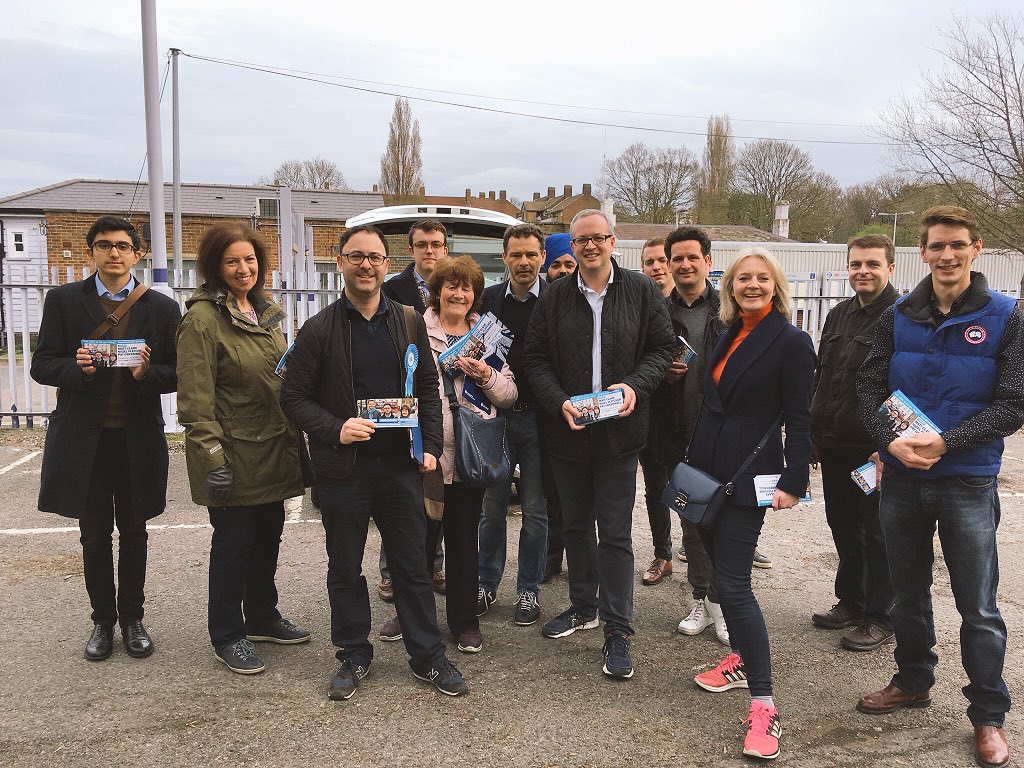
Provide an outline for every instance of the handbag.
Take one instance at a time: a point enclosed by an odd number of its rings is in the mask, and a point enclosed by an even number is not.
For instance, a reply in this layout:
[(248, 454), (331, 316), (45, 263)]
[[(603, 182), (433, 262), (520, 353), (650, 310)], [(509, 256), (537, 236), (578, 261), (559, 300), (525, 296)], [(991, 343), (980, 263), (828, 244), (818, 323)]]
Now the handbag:
[(454, 386), (445, 372), (438, 372), (444, 382), (444, 386), (452, 413), (454, 432), (455, 469), (460, 479), (465, 485), (474, 488), (488, 488), (499, 485), (507, 481), (511, 472), (511, 467), (505, 439), (505, 414), (498, 410), (495, 418), (485, 419), (470, 409), (460, 405), (455, 395)]
[(671, 475), (662, 496), (662, 502), (681, 517), (699, 526), (707, 528), (712, 527), (723, 504), (734, 492), (734, 484), (750, 465), (779, 425), (781, 420), (781, 414), (772, 424), (759, 442), (728, 483), (723, 484), (707, 473), (691, 466), (685, 460), (677, 465)]

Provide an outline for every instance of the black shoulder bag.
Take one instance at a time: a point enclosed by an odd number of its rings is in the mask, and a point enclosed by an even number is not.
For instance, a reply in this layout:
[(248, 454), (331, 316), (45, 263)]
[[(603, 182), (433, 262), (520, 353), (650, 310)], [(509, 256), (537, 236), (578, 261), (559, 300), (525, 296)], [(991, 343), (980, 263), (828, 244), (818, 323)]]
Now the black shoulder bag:
[(439, 371), (451, 409), (454, 427), (455, 467), (460, 480), (467, 486), (475, 488), (489, 488), (507, 481), (511, 471), (510, 461), (505, 440), (505, 415), (499, 408), (494, 418), (486, 419), (467, 408), (460, 405), (455, 395), (453, 383), (445, 372)]
[(707, 473), (684, 462), (680, 462), (673, 471), (663, 493), (662, 502), (681, 517), (699, 526), (707, 528), (712, 527), (723, 504), (734, 492), (734, 484), (750, 465), (780, 424), (781, 414), (774, 422), (729, 482), (724, 485)]

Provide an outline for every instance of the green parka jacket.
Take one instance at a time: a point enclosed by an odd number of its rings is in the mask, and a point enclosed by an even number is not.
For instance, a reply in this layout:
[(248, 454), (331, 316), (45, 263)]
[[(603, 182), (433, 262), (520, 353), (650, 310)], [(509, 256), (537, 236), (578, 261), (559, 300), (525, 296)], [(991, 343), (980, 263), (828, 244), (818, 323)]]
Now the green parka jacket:
[(267, 299), (252, 300), (259, 322), (255, 325), (239, 311), (233, 296), (203, 285), (186, 302), (187, 311), (177, 331), (178, 419), (186, 430), (186, 461), (192, 497), (196, 504), (210, 506), (207, 489), (207, 472), (229, 462), (233, 471), (234, 485), (224, 506), (243, 506), (267, 503), (304, 494), (295, 430), (284, 416), (278, 403), (281, 381), (274, 371), (286, 348), (280, 324), (284, 315), (280, 307)]

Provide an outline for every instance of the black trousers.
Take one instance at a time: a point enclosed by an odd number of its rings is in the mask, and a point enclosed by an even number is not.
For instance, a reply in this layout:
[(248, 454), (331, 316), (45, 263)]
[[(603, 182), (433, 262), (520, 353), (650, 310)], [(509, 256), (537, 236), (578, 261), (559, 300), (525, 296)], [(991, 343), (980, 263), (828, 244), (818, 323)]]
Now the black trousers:
[(645, 498), (649, 521), (651, 527), (655, 558), (672, 561), (671, 522), (669, 510), (661, 501), (661, 497), (669, 478), (669, 468), (655, 457), (655, 452), (650, 443), (639, 453), (639, 461), (643, 474), (645, 486)]
[[(86, 511), (79, 521), (83, 559), (84, 577), (92, 608), (92, 620), (96, 623), (112, 625), (119, 621), (125, 624), (144, 618), (144, 592), (147, 558), (146, 514), (133, 508), (128, 471), (133, 457), (128, 455), (124, 429), (102, 429), (87, 493)], [(115, 589), (112, 538), (115, 519), (119, 535), (118, 550), (118, 589)]]
[(373, 648), (369, 641), (371, 615), (366, 580), (362, 572), (362, 563), (369, 521), (372, 516), (380, 533), (394, 585), (396, 610), (402, 626), (404, 643), (413, 668), (420, 669), (439, 661), (446, 651), (438, 630), (431, 574), (425, 558), (426, 520), (423, 503), (422, 480), (416, 466), (407, 455), (358, 457), (349, 476), (342, 480), (326, 480), (318, 483), (328, 558), (327, 587), (331, 610), (331, 635), (338, 659), (366, 665), (373, 659)]
[(432, 568), (439, 536), (443, 535), (444, 544), (447, 553), (446, 588), (446, 608), (447, 624), (451, 634), (457, 638), (461, 632), (480, 629), (476, 613), (479, 584), (479, 562), (478, 535), (484, 489), (475, 489), (458, 482), (444, 485), (444, 513), (442, 521), (427, 520), (427, 533), (425, 554), (428, 568)]
[(853, 450), (818, 446), (827, 519), (840, 558), (835, 581), (836, 597), (855, 608), (863, 610), (867, 618), (886, 628), (891, 627), (890, 612), (894, 598), (884, 541), (879, 519), (879, 491), (866, 496), (851, 478), (850, 472), (868, 461), (868, 452), (862, 449)]
[(550, 456), (544, 451), (542, 441), (542, 454), (541, 469), (543, 489), (547, 504), (548, 531), (547, 546), (547, 569), (554, 570), (561, 570), (565, 548), (563, 533), (563, 517), (561, 504), (554, 476), (554, 470)]
[(236, 642), (281, 618), (277, 608), (278, 596), (275, 580), (278, 557), (284, 522), (284, 500), (260, 505), (208, 508), (211, 523), (214, 528), (210, 556), (208, 614), (208, 627), (212, 644), (217, 647)]

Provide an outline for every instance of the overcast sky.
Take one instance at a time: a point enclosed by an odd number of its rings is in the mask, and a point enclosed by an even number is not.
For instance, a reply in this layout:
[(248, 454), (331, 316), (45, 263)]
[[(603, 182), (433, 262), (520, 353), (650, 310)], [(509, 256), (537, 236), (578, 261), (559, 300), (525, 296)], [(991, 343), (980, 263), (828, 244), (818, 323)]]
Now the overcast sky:
[[(306, 76), (376, 90), (504, 110), (622, 126), (614, 127), (563, 123), (411, 100), (421, 127), (425, 184), (430, 195), (504, 189), (522, 199), (549, 187), (598, 181), (601, 162), (637, 140), (660, 146), (686, 146), (700, 155), (707, 115), (728, 113), (736, 135), (857, 142), (882, 142), (869, 128), (892, 98), (916, 91), (923, 70), (941, 68), (942, 32), (953, 17), (1015, 8), (1010, 0), (925, 0), (844, 2), (592, 2), (579, 11), (576, 3), (356, 3), (244, 0), (157, 0), (161, 75), (171, 46), (190, 54), (320, 74)], [(74, 178), (136, 179), (145, 155), (140, 3), (130, 0), (48, 0), (5, 4), (0, 37), (0, 91), (5, 99), (0, 131), (0, 197)], [(377, 180), (394, 98), (182, 57), (180, 69), (182, 176), (185, 182), (250, 184), (286, 159), (321, 154), (339, 163), (352, 189), (369, 190)], [(823, 169), (848, 186), (886, 172), (887, 148), (879, 145), (800, 143)], [(165, 180), (171, 180), (170, 81), (162, 102)], [(639, 126), (692, 133), (697, 135), (649, 132)]]

